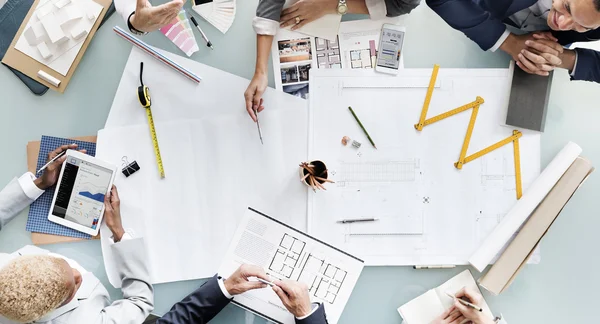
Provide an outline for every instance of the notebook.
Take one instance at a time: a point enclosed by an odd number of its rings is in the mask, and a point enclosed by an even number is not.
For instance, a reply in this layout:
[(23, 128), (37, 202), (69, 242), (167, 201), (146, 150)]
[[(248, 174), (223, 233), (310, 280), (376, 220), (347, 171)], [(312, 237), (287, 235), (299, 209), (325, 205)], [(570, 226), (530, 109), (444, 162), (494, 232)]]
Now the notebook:
[[(480, 292), (476, 282), (469, 270), (465, 270), (459, 274), (438, 287), (430, 290), (418, 297), (398, 308), (398, 311), (404, 320), (403, 324), (429, 324), (437, 317), (453, 305), (454, 300), (445, 293), (455, 295), (462, 287), (467, 287)], [(492, 312), (484, 299), (481, 306), (486, 314), (493, 318)]]
[[(31, 204), (26, 226), (26, 230), (30, 232), (34, 232), (65, 236), (90, 239), (90, 235), (72, 229), (52, 222), (48, 220), (48, 216), (51, 204), (55, 191), (55, 187), (51, 187), (44, 192), (35, 202)], [(48, 154), (60, 146), (74, 143), (78, 144), (78, 149), (86, 149), (88, 155), (95, 156), (96, 146), (97, 144), (69, 139), (46, 136), (42, 136), (36, 171), (39, 170), (47, 161)]]

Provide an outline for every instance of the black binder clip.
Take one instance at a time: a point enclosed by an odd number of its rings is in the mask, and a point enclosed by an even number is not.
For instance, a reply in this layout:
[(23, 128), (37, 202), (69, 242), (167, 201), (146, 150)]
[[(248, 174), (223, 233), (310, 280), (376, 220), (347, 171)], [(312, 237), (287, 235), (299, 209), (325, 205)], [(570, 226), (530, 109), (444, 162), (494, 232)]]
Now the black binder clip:
[(122, 170), (122, 173), (127, 177), (140, 170), (140, 167), (136, 161), (131, 162), (133, 163), (128, 163), (127, 158), (125, 155), (122, 159), (124, 167)]

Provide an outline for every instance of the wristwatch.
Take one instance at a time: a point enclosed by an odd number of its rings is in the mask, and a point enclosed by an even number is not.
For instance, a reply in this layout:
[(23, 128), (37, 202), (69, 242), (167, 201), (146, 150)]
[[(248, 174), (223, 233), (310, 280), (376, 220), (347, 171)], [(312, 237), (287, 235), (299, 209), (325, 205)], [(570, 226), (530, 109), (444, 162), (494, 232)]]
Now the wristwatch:
[(337, 9), (338, 14), (343, 15), (344, 15), (347, 13), (348, 9), (346, 2), (346, 0), (339, 0), (338, 4)]
[(136, 35), (140, 35), (141, 36), (146, 35), (149, 33), (147, 32), (143, 32), (136, 29), (135, 29), (131, 23), (131, 18), (135, 13), (135, 11), (129, 15), (129, 16), (127, 20), (127, 24), (130, 31), (131, 32)]

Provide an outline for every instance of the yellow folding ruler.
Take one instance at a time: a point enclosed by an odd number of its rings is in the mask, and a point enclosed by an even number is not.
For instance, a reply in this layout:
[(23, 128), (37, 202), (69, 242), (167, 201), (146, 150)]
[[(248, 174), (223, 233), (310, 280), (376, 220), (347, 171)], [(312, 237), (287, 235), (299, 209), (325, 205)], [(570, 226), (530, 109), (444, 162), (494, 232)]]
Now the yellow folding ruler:
[(159, 171), (160, 177), (165, 179), (165, 174), (161, 156), (157, 137), (151, 109), (151, 99), (148, 87), (143, 84), (142, 76), (143, 70), (143, 63), (142, 61), (140, 71), (140, 80), (141, 86), (139, 86), (137, 91), (138, 99), (141, 105), (145, 108), (149, 126), (153, 145)]
[(513, 135), (506, 138), (475, 153), (467, 156), (467, 152), (476, 120), (479, 108), (484, 103), (484, 99), (478, 96), (475, 101), (430, 118), (426, 119), (429, 106), (439, 70), (439, 64), (434, 66), (427, 93), (420, 117), (419, 122), (413, 126), (417, 131), (422, 131), (424, 127), (472, 108), (471, 117), (467, 129), (463, 144), (458, 161), (453, 164), (458, 169), (462, 169), (463, 165), (499, 148), (512, 142), (514, 149), (514, 157), (517, 199), (521, 199), (522, 192), (519, 145), (518, 139), (523, 135), (519, 130), (513, 130)]

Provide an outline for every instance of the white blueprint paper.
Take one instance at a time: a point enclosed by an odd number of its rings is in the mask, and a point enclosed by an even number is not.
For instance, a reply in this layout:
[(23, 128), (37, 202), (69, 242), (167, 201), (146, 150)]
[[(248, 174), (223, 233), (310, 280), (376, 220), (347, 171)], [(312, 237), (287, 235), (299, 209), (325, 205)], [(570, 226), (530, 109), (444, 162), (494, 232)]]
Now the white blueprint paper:
[[(219, 274), (227, 279), (241, 264), (253, 264), (263, 267), (273, 280), (294, 280), (307, 284), (312, 302), (323, 303), (326, 310), (328, 323), (337, 323), (362, 271), (364, 264), (361, 260), (315, 239), (291, 227), (271, 219), (272, 214), (267, 216), (249, 208), (242, 219), (219, 269)], [(294, 316), (286, 310), (279, 298), (270, 287), (251, 291), (235, 297), (233, 302), (276, 323), (295, 324)]]
[[(304, 230), (306, 221), (306, 187), (299, 182), (298, 164), (307, 158), (307, 110), (304, 101), (271, 89), (265, 92), (265, 105), (272, 104), (260, 116), (264, 145), (260, 143), (257, 128), (245, 111), (242, 94), (249, 81), (186, 59), (177, 61), (204, 77), (202, 83), (197, 85), (167, 68), (134, 48), (128, 62), (113, 104), (106, 128), (98, 133), (97, 156), (122, 167), (124, 155), (129, 162), (137, 161), (141, 170), (127, 178), (120, 172), (115, 181), (121, 197), (124, 228), (145, 239), (152, 271), (152, 284), (208, 277), (215, 274), (245, 208), (251, 205), (273, 215), (279, 215), (283, 222)], [(139, 61), (144, 60), (144, 83), (150, 87), (153, 115), (166, 177), (160, 180), (145, 113), (134, 94), (139, 82)], [(109, 281), (117, 288), (121, 283), (113, 264), (109, 243), (105, 238), (111, 237), (104, 224), (101, 229), (103, 253)], [(181, 59), (178, 55), (168, 54), (171, 59)]]
[[(318, 159), (326, 163), (335, 185), (329, 184), (327, 192), (309, 193), (309, 233), (365, 260), (366, 265), (465, 264), (472, 253), (516, 202), (514, 161), (512, 143), (465, 165), (461, 171), (452, 165), (458, 159), (471, 114), (471, 109), (425, 127), (421, 132), (415, 131), (414, 124), (418, 122), (431, 74), (431, 69), (403, 69), (397, 77), (382, 76), (372, 71), (317, 70), (311, 76), (311, 90), (309, 124), (309, 160)], [(512, 128), (501, 126), (508, 76), (507, 69), (440, 69), (427, 116), (431, 117), (471, 102), (479, 95), (486, 100), (479, 110), (467, 156), (512, 135)], [(540, 172), (540, 134), (523, 130), (520, 146), (522, 179), (524, 192)], [(348, 105), (352, 107), (377, 145), (375, 150), (348, 110)], [(375, 217), (381, 220), (371, 223), (337, 224), (336, 220)], [(343, 135), (363, 143), (360, 149), (341, 145)], [(540, 261), (535, 255), (532, 262)]]

